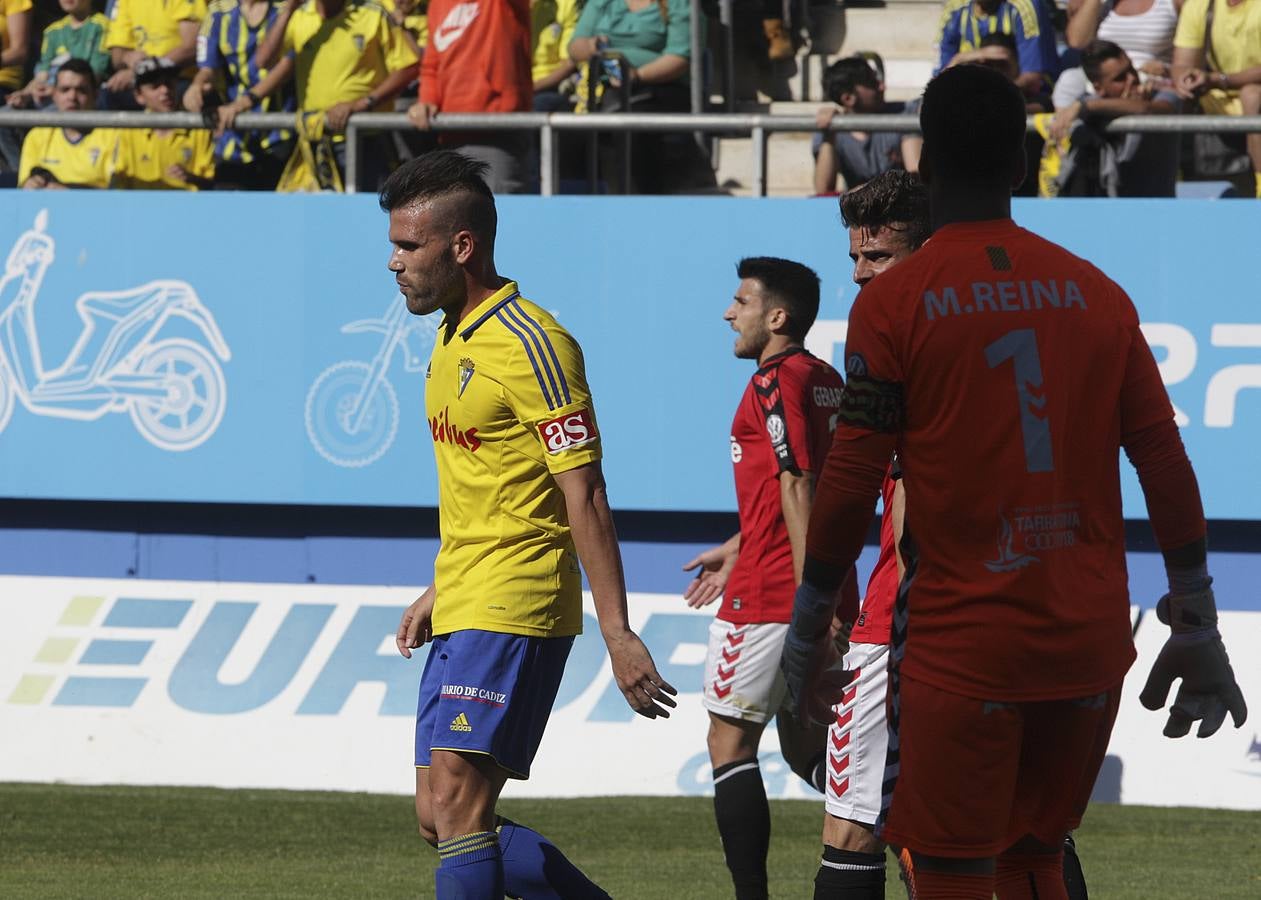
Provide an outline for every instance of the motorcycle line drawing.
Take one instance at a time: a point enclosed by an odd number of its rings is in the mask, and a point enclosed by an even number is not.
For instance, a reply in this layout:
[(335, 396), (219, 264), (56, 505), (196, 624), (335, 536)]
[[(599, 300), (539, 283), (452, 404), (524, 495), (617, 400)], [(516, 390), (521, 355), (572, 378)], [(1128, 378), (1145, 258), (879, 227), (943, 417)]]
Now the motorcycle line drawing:
[[(34, 311), (36, 296), (55, 255), (55, 241), (48, 232), (48, 209), (38, 212), (32, 228), (21, 235), (10, 250), (0, 282), (0, 432), (7, 426), (17, 400), (34, 415), (88, 421), (99, 419), (111, 412), (127, 412), (139, 433), (151, 444), (165, 451), (187, 451), (205, 442), (220, 425), (226, 406), (226, 384), (220, 361), (228, 362), (231, 352), (214, 318), (190, 284), (176, 280), (156, 280), (130, 290), (82, 293), (74, 303), (83, 326), (66, 359), (55, 369), (45, 369)], [(198, 341), (172, 334), (166, 324), (177, 316), (198, 328), (211, 350)]]
[(328, 462), (343, 468), (361, 468), (374, 463), (388, 451), (396, 438), (399, 421), (399, 410), (397, 394), (388, 377), (395, 354), (401, 354), (405, 373), (418, 373), (424, 370), (436, 336), (437, 326), (434, 316), (418, 317), (409, 313), (401, 294), (392, 299), (382, 318), (356, 320), (339, 329), (345, 334), (369, 333), (380, 334), (383, 338), (370, 362), (347, 360), (330, 365), (314, 380), (307, 394), (305, 405), (305, 421), (308, 437), (314, 449)]

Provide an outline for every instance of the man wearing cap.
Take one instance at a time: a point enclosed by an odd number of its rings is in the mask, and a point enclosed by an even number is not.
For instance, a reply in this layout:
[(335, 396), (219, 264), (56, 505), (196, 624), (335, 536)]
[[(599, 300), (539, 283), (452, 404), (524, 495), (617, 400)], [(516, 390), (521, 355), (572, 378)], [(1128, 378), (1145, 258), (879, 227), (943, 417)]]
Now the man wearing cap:
[[(125, 129), (120, 133), (117, 169), (112, 187), (155, 190), (172, 189), (194, 190), (212, 188), (214, 172), (212, 136), (208, 130), (179, 128), (171, 129)], [(177, 108), (176, 82), (179, 76), (176, 66), (164, 59), (150, 57), (135, 63), (135, 101), (147, 112), (174, 112)]]

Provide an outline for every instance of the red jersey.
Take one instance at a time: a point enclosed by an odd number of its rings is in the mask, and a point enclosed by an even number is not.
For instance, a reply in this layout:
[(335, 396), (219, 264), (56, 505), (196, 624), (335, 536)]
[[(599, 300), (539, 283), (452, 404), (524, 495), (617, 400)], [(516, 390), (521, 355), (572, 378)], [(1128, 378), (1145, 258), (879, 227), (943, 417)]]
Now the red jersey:
[(893, 519), (891, 512), (896, 479), (900, 477), (900, 468), (895, 460), (882, 485), (883, 513), (880, 530), (878, 559), (873, 568), (859, 612), (850, 635), (850, 643), (885, 644), (889, 642), (893, 606), (899, 586)]
[(796, 584), (790, 542), (782, 511), (779, 475), (783, 472), (818, 472), (827, 453), (844, 383), (834, 368), (801, 348), (793, 348), (766, 360), (753, 376), (744, 393), (732, 423), (731, 446), (741, 534), (739, 554), (727, 584), (718, 618), (737, 624), (790, 621)]
[[(846, 354), (847, 388), (815, 510), (821, 516), (845, 491), (849, 475), (888, 457), (890, 443), (871, 439), (882, 432), (895, 440), (907, 487), (905, 528), (914, 551), (906, 560), (907, 622), (894, 621), (904, 674), (944, 690), (975, 698), (1013, 701), (1070, 698), (1102, 691), (1119, 682), (1135, 657), (1131, 636), (1118, 461), (1122, 438), (1172, 418), (1172, 409), (1128, 295), (1090, 264), (1007, 220), (946, 225), (911, 259), (864, 287), (850, 315)], [(829, 560), (827, 540), (812, 528), (810, 555)], [(846, 553), (832, 550), (838, 565)]]
[(436, 105), (440, 112), (496, 112), (529, 111), (532, 107), (531, 42), (529, 0), (431, 0), (428, 8), (429, 38), (420, 66), (419, 101)]

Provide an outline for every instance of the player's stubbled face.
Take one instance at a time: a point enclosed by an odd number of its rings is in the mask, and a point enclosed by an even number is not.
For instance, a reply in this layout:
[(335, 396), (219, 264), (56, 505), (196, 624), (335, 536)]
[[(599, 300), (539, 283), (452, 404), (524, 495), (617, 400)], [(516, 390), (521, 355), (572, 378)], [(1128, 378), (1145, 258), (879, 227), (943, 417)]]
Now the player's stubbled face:
[(405, 299), (409, 311), (416, 315), (426, 315), (459, 301), (464, 274), (454, 255), (449, 227), (435, 220), (435, 209), (431, 203), (411, 203), (390, 212), (389, 225), (389, 239), (393, 247), (388, 264)]
[(862, 286), (884, 271), (899, 263), (913, 252), (906, 239), (905, 230), (883, 227), (873, 232), (861, 226), (849, 229), (850, 250), (849, 254), (854, 266), (852, 278), (855, 283)]
[(724, 318), (738, 334), (734, 348), (735, 357), (743, 359), (757, 359), (771, 337), (766, 322), (767, 311), (765, 289), (759, 280), (747, 278), (741, 281), (731, 304), (724, 314)]

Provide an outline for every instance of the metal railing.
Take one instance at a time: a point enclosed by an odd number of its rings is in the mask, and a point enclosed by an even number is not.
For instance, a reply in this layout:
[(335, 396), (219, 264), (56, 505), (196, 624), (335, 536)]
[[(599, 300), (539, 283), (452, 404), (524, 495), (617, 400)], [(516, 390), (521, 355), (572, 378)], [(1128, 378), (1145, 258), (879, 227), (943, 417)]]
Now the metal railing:
[[(549, 196), (556, 193), (559, 183), (559, 152), (557, 131), (626, 133), (697, 133), (732, 136), (749, 135), (753, 144), (750, 186), (755, 197), (767, 195), (767, 143), (773, 133), (812, 133), (818, 129), (814, 116), (728, 113), (597, 113), (589, 114), (521, 112), (492, 114), (444, 113), (432, 119), (433, 131), (488, 132), (524, 131), (538, 133), (540, 193)], [(202, 116), (194, 113), (156, 113), (109, 111), (73, 112), (12, 110), (0, 108), (0, 127), (155, 128), (205, 128)], [(1162, 115), (1120, 117), (1105, 125), (1108, 133), (1261, 133), (1261, 116)], [(356, 190), (359, 165), (359, 138), (364, 132), (409, 131), (414, 128), (404, 113), (369, 113), (352, 116), (346, 127), (345, 186), (348, 193)], [(919, 131), (918, 117), (910, 114), (842, 115), (832, 119), (835, 130), (914, 133)], [(246, 131), (292, 128), (295, 119), (291, 113), (248, 113), (237, 116), (235, 128)]]

